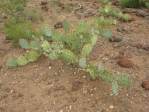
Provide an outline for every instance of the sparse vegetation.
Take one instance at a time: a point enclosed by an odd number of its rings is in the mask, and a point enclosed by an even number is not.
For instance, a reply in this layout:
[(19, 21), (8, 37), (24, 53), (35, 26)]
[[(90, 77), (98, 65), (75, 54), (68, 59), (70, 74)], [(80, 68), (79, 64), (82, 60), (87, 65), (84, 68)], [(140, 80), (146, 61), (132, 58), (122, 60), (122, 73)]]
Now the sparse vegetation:
[(5, 22), (5, 26), (4, 30), (6, 35), (6, 38), (11, 40), (15, 43), (18, 43), (19, 39), (23, 38), (26, 39), (31, 39), (33, 33), (32, 24), (30, 22), (26, 21), (18, 22), (12, 19), (6, 23)]
[[(65, 21), (64, 28), (64, 32), (60, 33), (55, 31), (50, 31), (50, 29), (46, 29), (47, 27), (44, 28), (42, 35), (42, 37), (34, 40), (29, 42), (26, 40), (20, 40), (20, 43), (21, 47), (30, 50), (30, 52), (25, 54), (24, 55), (14, 59), (8, 60), (7, 64), (9, 67), (22, 66), (27, 64), (30, 62), (36, 61), (41, 54), (46, 56), (51, 60), (61, 59), (70, 64), (74, 64), (83, 69), (84, 71), (89, 73), (92, 79), (100, 78), (108, 82), (113, 83), (113, 81), (118, 83), (119, 84), (129, 85), (129, 79), (124, 77), (127, 81), (128, 83), (122, 83), (123, 79), (116, 80), (119, 79), (111, 73), (109, 72), (105, 69), (98, 68), (96, 65), (92, 64), (88, 61), (89, 56), (92, 51), (93, 48), (96, 43), (98, 35), (100, 36), (104, 34), (103, 33), (104, 29), (101, 28), (103, 27), (99, 27), (100, 25), (106, 28), (108, 24), (111, 25), (113, 24), (113, 21), (104, 20), (104, 22), (100, 22), (103, 21), (103, 18), (98, 18), (100, 19), (96, 20), (98, 22), (96, 30), (94, 25), (94, 21), (90, 23), (80, 22), (78, 26), (72, 29), (74, 30), (72, 31), (69, 30), (73, 28), (71, 28), (67, 27), (72, 25)], [(112, 36), (111, 31), (109, 35), (109, 31), (105, 32), (104, 31), (105, 36), (109, 37)], [(33, 44), (31, 48), (31, 43), (33, 43), (34, 41), (34, 46)], [(32, 56), (32, 51), (34, 53)], [(36, 50), (36, 52), (34, 51), (32, 50)], [(38, 49), (37, 47), (38, 44)]]
[[(112, 31), (110, 30), (111, 26), (116, 24), (117, 22), (115, 18), (116, 18), (120, 19), (124, 21), (128, 21), (129, 20), (129, 16), (125, 14), (124, 14), (118, 9), (114, 8), (110, 5), (106, 5), (108, 1), (104, 2), (105, 6), (105, 7), (99, 10), (102, 15), (101, 17), (97, 17), (95, 18), (91, 21), (85, 22), (87, 21), (82, 21), (77, 25), (72, 25), (68, 22), (66, 20), (63, 22), (63, 26), (64, 30), (61, 32), (59, 32), (53, 29), (51, 29), (47, 26), (42, 27), (39, 31), (34, 32), (33, 28), (32, 27), (32, 21), (29, 20), (25, 17), (31, 15), (28, 13), (25, 14), (24, 5), (25, 7), (26, 0), (18, 1), (14, 2), (12, 6), (10, 6), (11, 2), (9, 0), (4, 4), (8, 7), (2, 9), (4, 12), (9, 15), (9, 19), (6, 22), (4, 28), (7, 39), (11, 39), (13, 42), (17, 43), (22, 47), (20, 48), (26, 49), (26, 53), (18, 57), (12, 58), (7, 61), (7, 66), (11, 68), (22, 66), (35, 61), (42, 55), (46, 56), (51, 60), (61, 59), (70, 64), (72, 64), (76, 65), (85, 71), (89, 73), (92, 79), (100, 78), (112, 84), (112, 86), (114, 94), (116, 94), (118, 88), (118, 84), (121, 84), (128, 85), (129, 81), (129, 78), (123, 77), (119, 78), (111, 73), (105, 69), (98, 68), (96, 65), (90, 63), (89, 60), (89, 56), (93, 49), (97, 41), (98, 37), (102, 37), (111, 38), (112, 36)], [(14, 7), (14, 11), (10, 11), (13, 9)], [(17, 6), (14, 4), (16, 2)], [(11, 13), (15, 15), (12, 16)], [(107, 18), (107, 16), (109, 17), (111, 18)], [(35, 19), (37, 18), (33, 18), (31, 19)]]
[(99, 11), (102, 15), (107, 16), (109, 16), (117, 18), (120, 20), (124, 21), (128, 21), (132, 18), (127, 14), (123, 14), (118, 8), (115, 8), (110, 5), (105, 5), (105, 7), (100, 9)]
[(0, 6), (0, 10), (1, 12), (6, 14), (8, 16), (15, 16), (13, 17), (19, 16), (24, 10), (25, 5), (26, 7), (27, 0), (1, 0)]
[(39, 13), (37, 13), (32, 10), (30, 10), (30, 14), (25, 8), (27, 1), (28, 0), (2, 0), (2, 2), (0, 4), (0, 12), (2, 12), (7, 18), (4, 22), (4, 31), (6, 35), (6, 38), (11, 40), (14, 42), (12, 43), (18, 44), (19, 40), (20, 39), (24, 38), (25, 39), (31, 40), (31, 39), (33, 35), (34, 33), (35, 35), (35, 30), (33, 30), (33, 28), (32, 21), (36, 21), (40, 16), (37, 14)]
[(24, 111), (33, 112), (84, 112), (89, 111), (93, 112), (112, 111), (124, 112), (125, 111), (135, 112), (137, 110), (143, 112), (148, 111), (147, 105), (149, 105), (149, 103), (146, 96), (149, 89), (149, 81), (147, 77), (148, 55), (149, 48), (148, 39), (148, 18), (149, 16), (147, 6), (148, 8), (148, 0), (68, 0), (0, 0), (0, 66), (0, 105), (0, 112), (20, 112)]
[(120, 0), (120, 4), (124, 7), (133, 8), (137, 8), (144, 7), (147, 1), (145, 0)]

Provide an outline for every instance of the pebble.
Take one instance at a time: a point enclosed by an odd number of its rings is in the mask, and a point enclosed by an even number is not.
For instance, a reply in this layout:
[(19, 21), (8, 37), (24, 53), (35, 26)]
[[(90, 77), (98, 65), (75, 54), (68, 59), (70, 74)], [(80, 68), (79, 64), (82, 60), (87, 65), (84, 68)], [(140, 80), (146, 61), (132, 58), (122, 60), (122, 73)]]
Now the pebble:
[(127, 29), (123, 27), (118, 27), (117, 30), (119, 32), (127, 32)]
[(72, 74), (76, 75), (78, 73), (75, 72)]
[(144, 50), (149, 51), (149, 45), (145, 45), (143, 48)]
[(109, 106), (110, 109), (114, 109), (114, 106), (112, 105)]
[(112, 42), (121, 42), (122, 41), (122, 37), (116, 36), (111, 37), (113, 38), (109, 38), (109, 41)]
[(58, 111), (61, 112), (63, 112), (63, 110)]
[(50, 9), (46, 6), (42, 6), (41, 9), (45, 11), (48, 11)]
[(63, 28), (63, 22), (57, 22), (54, 26), (55, 29)]
[(49, 3), (46, 1), (41, 1), (41, 5), (47, 5)]
[(45, 11), (48, 11), (49, 10), (48, 6), (48, 2), (45, 0), (43, 1), (41, 1), (40, 6), (41, 4), (41, 9)]
[(124, 58), (120, 58), (117, 63), (119, 66), (126, 68), (131, 68), (135, 65), (134, 64), (130, 59), (123, 57)]
[(11, 94), (15, 92), (14, 90), (10, 90), (10, 92)]
[(70, 105), (69, 107), (70, 111), (72, 109), (72, 105)]
[(49, 70), (53, 69), (51, 68), (53, 67), (49, 66)]
[(86, 75), (83, 75), (83, 78), (86, 79)]
[(72, 91), (76, 91), (82, 88), (83, 82), (79, 81), (80, 80), (76, 80), (72, 82)]
[(137, 43), (131, 46), (135, 47), (139, 49), (142, 49), (148, 51), (149, 51), (149, 44), (139, 43)]
[(137, 17), (138, 16), (144, 17), (149, 16), (149, 13), (146, 11), (142, 10), (138, 10), (136, 13)]
[(145, 90), (149, 90), (149, 80), (146, 80), (142, 82), (142, 86)]

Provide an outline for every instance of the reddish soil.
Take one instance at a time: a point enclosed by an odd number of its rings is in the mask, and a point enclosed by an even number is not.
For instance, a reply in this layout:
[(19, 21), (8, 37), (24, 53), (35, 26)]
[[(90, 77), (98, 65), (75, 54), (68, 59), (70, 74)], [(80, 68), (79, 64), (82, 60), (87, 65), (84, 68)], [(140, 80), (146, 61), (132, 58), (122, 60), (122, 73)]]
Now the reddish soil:
[[(8, 69), (5, 65), (6, 60), (10, 57), (15, 56), (21, 55), (24, 51), (22, 49), (13, 47), (9, 41), (5, 40), (5, 36), (1, 31), (0, 36), (0, 112), (149, 112), (149, 91), (142, 88), (142, 80), (149, 80), (149, 49), (145, 46), (149, 46), (149, 21), (148, 17), (143, 17), (137, 16), (133, 13), (130, 13), (134, 19), (134, 21), (127, 23), (119, 23), (113, 30), (114, 34), (123, 38), (120, 42), (112, 42), (103, 38), (100, 38), (92, 53), (90, 57), (91, 61), (99, 65), (104, 65), (107, 69), (111, 71), (115, 71), (121, 73), (128, 73), (133, 80), (133, 84), (128, 88), (122, 88), (117, 96), (111, 96), (111, 85), (101, 80), (90, 80), (88, 74), (78, 69), (66, 64), (59, 60), (55, 61), (51, 61), (44, 57), (41, 57), (37, 62), (29, 64), (25, 66), (14, 69)], [(81, 19), (89, 19), (93, 16), (97, 16), (96, 15), (97, 8), (101, 6), (95, 2), (95, 0), (61, 0), (61, 4), (57, 6), (48, 5), (48, 11), (43, 10), (42, 15), (44, 18), (45, 22), (52, 26), (56, 23), (62, 21), (66, 19), (73, 23), (75, 23)], [(133, 67), (127, 68), (120, 66), (117, 62), (124, 56), (128, 61), (130, 58)], [(41, 0), (31, 0), (29, 6), (38, 8), (36, 9), (41, 11)], [(71, 13), (71, 8), (76, 9), (76, 12)], [(80, 6), (84, 8), (80, 10), (82, 11), (78, 10)]]

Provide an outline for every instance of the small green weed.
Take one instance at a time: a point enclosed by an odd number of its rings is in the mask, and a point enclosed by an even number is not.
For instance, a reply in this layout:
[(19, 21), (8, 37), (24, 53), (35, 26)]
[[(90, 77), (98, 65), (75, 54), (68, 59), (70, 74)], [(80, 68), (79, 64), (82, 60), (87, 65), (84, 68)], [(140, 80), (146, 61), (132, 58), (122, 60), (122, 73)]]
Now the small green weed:
[(19, 66), (23, 66), (29, 63), (36, 61), (40, 56), (41, 55), (40, 52), (33, 50), (29, 50), (31, 51), (27, 51), (24, 55), (22, 55), (16, 58), (12, 58), (7, 61), (6, 65), (10, 68), (14, 68)]
[(9, 21), (5, 24), (4, 29), (5, 35), (6, 33), (6, 38), (11, 40), (15, 43), (16, 43), (20, 40), (19, 39), (23, 38), (26, 39), (31, 39), (33, 33), (32, 24), (28, 21), (17, 22), (14, 20), (10, 20), (12, 21)]
[(25, 20), (24, 15), (23, 17), (24, 13), (23, 12), (27, 2), (27, 0), (1, 0), (0, 5), (0, 11), (6, 15), (8, 17), (5, 21), (4, 27), (4, 31), (6, 35), (6, 38), (11, 40), (15, 43), (17, 43), (21, 38), (30, 39), (32, 35), (32, 25), (29, 21)]
[(117, 18), (123, 21), (129, 21), (131, 18), (129, 15), (125, 14), (122, 13), (119, 9), (115, 8), (110, 5), (105, 5), (105, 7), (100, 9), (99, 10), (100, 13), (105, 16), (109, 16)]

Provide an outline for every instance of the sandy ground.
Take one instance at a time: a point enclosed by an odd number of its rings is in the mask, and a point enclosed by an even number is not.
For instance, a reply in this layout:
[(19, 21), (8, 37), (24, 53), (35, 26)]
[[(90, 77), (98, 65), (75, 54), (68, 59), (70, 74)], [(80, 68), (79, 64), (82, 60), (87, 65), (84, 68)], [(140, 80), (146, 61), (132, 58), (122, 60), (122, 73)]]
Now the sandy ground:
[[(103, 64), (108, 70), (120, 72), (128, 73), (133, 80), (133, 85), (128, 88), (122, 88), (117, 96), (111, 96), (111, 86), (107, 83), (101, 80), (91, 80), (87, 73), (84, 72), (66, 64), (59, 60), (55, 61), (51, 61), (44, 57), (41, 57), (37, 62), (21, 67), (14, 69), (8, 69), (5, 65), (6, 60), (10, 57), (22, 54), (23, 50), (13, 47), (9, 41), (5, 40), (5, 36), (1, 31), (0, 36), (0, 112), (148, 112), (149, 108), (149, 91), (144, 90), (141, 86), (142, 80), (149, 78), (149, 23), (149, 19), (131, 14), (135, 20), (126, 24), (121, 22), (113, 29), (114, 35), (123, 37), (121, 42), (110, 42), (106, 39), (99, 39), (90, 57), (90, 59), (98, 64)], [(89, 19), (89, 17), (84, 14), (87, 14), (86, 9), (97, 12), (96, 11), (100, 5), (95, 2), (91, 0), (63, 0), (66, 5), (77, 8), (80, 3), (85, 9), (85, 10), (75, 13), (69, 12), (67, 8), (62, 8), (61, 6), (49, 7), (49, 11), (43, 11), (42, 14), (44, 18), (45, 22), (52, 26), (57, 22), (61, 21), (66, 18), (71, 22), (76, 22), (82, 19)], [(121, 54), (127, 58), (132, 60), (134, 66), (131, 68), (125, 68), (118, 65), (117, 62), (119, 59)], [(35, 7), (40, 11), (40, 0), (32, 0), (29, 5)], [(143, 48), (139, 46), (148, 46), (148, 47)]]

